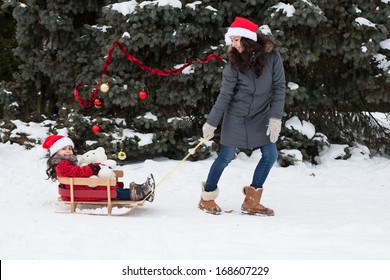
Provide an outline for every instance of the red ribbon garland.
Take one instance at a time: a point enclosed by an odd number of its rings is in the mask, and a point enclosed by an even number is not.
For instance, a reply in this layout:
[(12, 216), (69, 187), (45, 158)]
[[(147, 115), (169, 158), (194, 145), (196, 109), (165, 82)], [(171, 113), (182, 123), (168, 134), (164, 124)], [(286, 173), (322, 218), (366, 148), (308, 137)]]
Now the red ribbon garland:
[[(108, 52), (107, 58), (104, 64), (101, 76), (102, 78), (108, 70), (109, 64), (111, 60), (115, 47), (119, 47), (122, 52), (126, 57), (129, 60), (133, 62), (142, 69), (150, 73), (155, 74), (162, 76), (166, 76), (178, 73), (198, 60), (203, 63), (209, 62), (212, 58), (219, 62), (223, 59), (216, 54), (211, 54), (204, 58), (196, 58), (189, 61), (180, 67), (174, 70), (164, 70), (154, 69), (149, 67), (145, 65), (138, 59), (128, 53), (122, 44), (118, 41), (114, 41), (113, 46)], [(90, 98), (88, 103), (85, 103), (79, 95), (79, 88), (86, 84), (83, 82), (77, 84), (74, 90), (74, 95), (75, 97), (83, 108), (88, 108), (92, 106), (95, 98), (98, 93), (100, 85), (100, 82), (98, 82)]]

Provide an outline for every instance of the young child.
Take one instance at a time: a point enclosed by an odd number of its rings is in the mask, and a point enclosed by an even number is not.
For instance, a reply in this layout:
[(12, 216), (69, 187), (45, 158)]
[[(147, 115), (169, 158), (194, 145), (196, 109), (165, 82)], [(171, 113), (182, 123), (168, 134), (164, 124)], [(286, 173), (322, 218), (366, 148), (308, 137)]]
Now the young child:
[[(48, 149), (49, 153), (49, 157), (47, 161), (47, 168), (46, 173), (51, 180), (55, 181), (59, 177), (83, 177), (87, 178), (98, 174), (101, 167), (100, 167), (98, 163), (94, 163), (84, 166), (77, 166), (77, 157), (74, 151), (74, 143), (70, 138), (59, 135), (49, 135), (42, 144), (43, 149)], [(144, 183), (140, 184), (133, 182), (130, 183), (129, 188), (124, 188), (116, 187), (117, 199), (124, 200), (140, 201), (145, 199), (148, 195), (147, 201), (152, 202), (154, 198), (154, 191), (155, 187), (153, 175), (151, 174)], [(91, 187), (85, 186), (77, 186), (78, 189), (88, 189)]]

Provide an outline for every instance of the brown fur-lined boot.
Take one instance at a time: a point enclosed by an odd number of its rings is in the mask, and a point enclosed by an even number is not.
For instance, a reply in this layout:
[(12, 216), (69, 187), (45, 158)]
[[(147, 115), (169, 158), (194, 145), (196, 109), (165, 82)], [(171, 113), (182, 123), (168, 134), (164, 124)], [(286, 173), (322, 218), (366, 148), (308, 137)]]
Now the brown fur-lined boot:
[(202, 182), (202, 188), (201, 197), (200, 201), (198, 205), (198, 208), (207, 213), (217, 215), (221, 214), (221, 210), (214, 200), (218, 197), (219, 191), (218, 187), (215, 191), (210, 192), (206, 192), (205, 189), (205, 184), (206, 183)]
[(264, 207), (260, 202), (263, 190), (263, 188), (260, 188), (256, 189), (250, 186), (243, 187), (243, 191), (245, 195), (245, 199), (241, 207), (241, 210), (243, 214), (257, 215), (274, 216), (274, 212), (272, 209)]

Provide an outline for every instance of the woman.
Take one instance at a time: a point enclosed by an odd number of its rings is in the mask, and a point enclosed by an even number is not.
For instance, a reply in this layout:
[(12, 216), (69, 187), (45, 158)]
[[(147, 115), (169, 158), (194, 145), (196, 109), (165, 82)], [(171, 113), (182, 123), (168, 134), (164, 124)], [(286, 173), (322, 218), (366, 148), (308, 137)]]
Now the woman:
[(264, 183), (271, 169), (277, 158), (277, 149), (275, 143), (280, 134), (285, 97), (285, 78), (283, 64), (280, 54), (273, 50), (269, 50), (270, 43), (256, 33), (258, 26), (249, 20), (237, 16), (229, 28), (225, 36), (226, 43), (231, 45), (228, 49), (228, 55), (229, 61), (224, 69), (220, 93), (203, 127), (203, 137), (210, 139), (214, 136), (214, 132), (224, 114), (221, 132), (221, 148), (218, 156), (211, 167), (206, 182), (202, 182), (202, 190), (199, 208), (207, 213), (220, 214), (221, 210), (215, 201), (219, 192), (217, 184), (225, 168), (233, 159), (237, 147), (242, 148), (260, 148), (262, 156), (254, 172), (251, 184), (243, 188), (245, 198), (241, 208), (242, 213), (247, 214), (273, 216), (275, 211), (260, 204)]

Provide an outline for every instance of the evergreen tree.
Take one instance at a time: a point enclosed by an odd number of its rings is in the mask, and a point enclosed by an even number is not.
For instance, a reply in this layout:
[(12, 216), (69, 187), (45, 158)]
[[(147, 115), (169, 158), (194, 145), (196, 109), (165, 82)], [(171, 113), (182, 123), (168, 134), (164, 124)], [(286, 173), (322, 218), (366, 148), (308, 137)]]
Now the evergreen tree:
[[(12, 81), (12, 75), (17, 69), (18, 61), (14, 56), (11, 49), (17, 46), (16, 42), (15, 33), (15, 21), (12, 15), (12, 9), (8, 9), (0, 10), (0, 23), (1, 21), (0, 30), (0, 66), (1, 64), (0, 73), (0, 81)], [(0, 8), (3, 2), (4, 1), (0, 1)]]
[[(13, 80), (13, 73), (17, 70), (18, 62), (17, 58), (13, 54), (11, 50), (17, 46), (16, 42), (15, 33), (15, 21), (12, 15), (12, 9), (8, 9), (0, 10), (0, 23), (1, 21), (0, 30), (0, 86), (5, 86), (7, 81), (8, 82)], [(4, 94), (0, 94), (0, 105), (6, 103), (9, 104), (10, 96), (9, 92), (5, 92)], [(3, 118), (4, 114), (4, 108), (0, 106), (0, 118)], [(0, 8), (3, 2), (4, 1), (0, 1)]]
[(84, 23), (92, 24), (96, 21), (96, 17), (104, 1), (85, 1), (33, 0), (21, 1), (10, 0), (3, 3), (3, 9), (13, 7), (13, 15), (17, 22), (16, 37), (18, 44), (14, 54), (21, 60), (20, 71), (15, 74), (15, 82), (10, 89), (19, 104), (19, 116), (28, 117), (34, 112), (51, 116), (55, 115), (63, 105), (63, 100), (68, 99), (73, 87), (75, 78), (75, 72), (79, 72), (86, 62), (78, 60), (79, 49), (89, 49), (89, 44), (94, 45), (87, 38), (83, 37)]
[[(88, 98), (97, 78), (111, 86), (108, 94), (99, 93), (99, 98), (103, 99), (104, 107), (99, 109), (93, 108), (82, 110), (94, 117), (90, 125), (97, 121), (104, 130), (94, 138), (99, 140), (95, 145), (105, 145), (107, 152), (113, 155), (121, 149), (134, 158), (165, 156), (172, 158), (182, 158), (197, 142), (201, 134), (201, 126), (204, 122), (204, 116), (210, 109), (218, 92), (223, 64), (215, 60), (205, 63), (196, 62), (183, 72), (166, 76), (151, 73), (139, 67), (133, 62), (127, 59), (119, 49), (115, 48), (106, 76), (100, 76), (109, 48), (113, 48), (112, 42), (119, 41), (129, 53), (150, 68), (169, 71), (195, 58), (204, 58), (211, 53), (224, 55), (221, 26), (222, 18), (209, 4), (203, 3), (177, 6), (159, 6), (152, 3), (142, 6), (135, 3), (133, 12), (122, 15), (117, 5), (109, 5), (103, 9), (104, 18), (97, 26), (91, 27), (91, 31), (101, 49), (99, 59), (92, 60), (80, 75), (80, 81), (88, 80), (94, 82), (84, 95), (84, 101)], [(136, 132), (148, 133), (152, 134), (152, 142), (145, 146), (137, 136)], [(90, 137), (90, 133), (79, 126), (75, 128), (75, 137)], [(191, 159), (205, 158), (210, 152), (204, 146)], [(148, 94), (147, 100), (139, 100), (138, 93), (144, 89)], [(113, 124), (109, 116), (123, 119), (123, 123)], [(121, 141), (115, 141), (113, 137), (116, 132), (121, 136)]]
[(390, 5), (382, 1), (371, 0), (367, 1), (360, 0), (328, 1), (289, 1), (268, 8), (266, 13), (267, 19), (266, 23), (270, 26), (276, 39), (281, 46), (280, 51), (285, 61), (287, 81), (292, 83), (287, 92), (287, 117), (296, 116), (314, 123), (318, 129), (330, 138), (332, 143), (352, 143), (356, 141), (367, 145), (383, 152), (389, 153), (388, 146), (389, 131), (375, 123), (367, 112), (388, 112), (390, 100), (390, 81), (389, 66), (381, 67), (380, 58), (388, 60), (389, 50), (381, 48), (381, 43), (388, 38), (390, 27), (388, 19), (390, 12)]
[[(287, 82), (286, 119), (295, 116), (314, 124), (317, 129), (328, 137), (331, 143), (360, 142), (385, 153), (390, 153), (388, 146), (389, 132), (374, 121), (369, 112), (386, 112), (390, 102), (388, 52), (383, 42), (389, 37), (390, 4), (379, 0), (308, 1), (300, 0), (279, 2), (275, 0), (227, 1), (171, 1), (171, 5), (159, 5), (160, 2), (144, 1), (75, 1), (11, 0), (2, 5), (6, 9), (13, 8), (13, 15), (17, 22), (17, 46), (15, 54), (21, 59), (21, 71), (15, 74), (15, 83), (0, 90), (1, 101), (6, 109), (15, 100), (19, 106), (20, 116), (28, 118), (35, 112), (57, 118), (56, 128), (67, 127), (80, 150), (103, 146), (112, 158), (121, 148), (134, 159), (158, 156), (180, 158), (200, 140), (202, 126), (219, 92), (221, 73), (226, 61), (226, 49), (224, 43), (224, 33), (235, 16), (244, 16), (259, 24), (268, 25), (285, 64)], [(204, 57), (212, 53), (220, 55), (225, 61), (196, 62), (183, 73), (164, 76), (152, 74), (129, 61), (116, 46), (106, 72), (102, 77), (102, 70), (114, 41), (119, 41), (129, 53), (151, 68), (165, 70), (173, 69), (195, 57)], [(299, 148), (306, 159), (313, 161), (324, 141), (318, 141), (318, 135), (311, 139), (284, 128), (279, 148)], [(110, 89), (107, 94), (99, 93), (97, 97), (104, 101), (101, 108), (79, 106), (73, 95), (74, 86), (83, 81), (87, 85), (79, 88), (79, 96), (86, 102), (100, 83), (109, 83)], [(205, 158), (209, 153), (209, 147), (203, 146), (191, 159)], [(90, 129), (95, 124), (99, 124), (103, 131), (95, 135)], [(138, 132), (151, 136), (148, 143), (141, 142)], [(148, 94), (147, 100), (140, 100), (137, 93), (144, 89)], [(86, 145), (86, 140), (93, 140), (92, 147)]]

